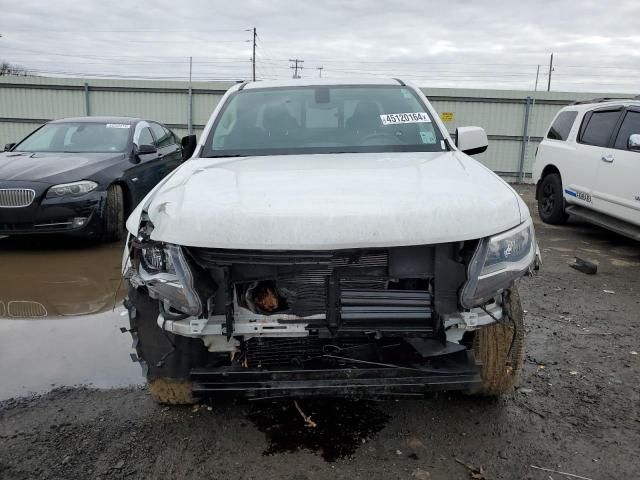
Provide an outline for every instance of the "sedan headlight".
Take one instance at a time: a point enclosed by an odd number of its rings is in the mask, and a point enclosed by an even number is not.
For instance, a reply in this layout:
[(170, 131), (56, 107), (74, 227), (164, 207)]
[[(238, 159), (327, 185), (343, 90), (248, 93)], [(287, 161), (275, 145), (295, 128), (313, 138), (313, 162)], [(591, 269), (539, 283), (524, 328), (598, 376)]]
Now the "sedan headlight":
[(181, 248), (175, 245), (159, 244), (152, 244), (142, 245), (139, 271), (140, 277), (148, 289), (151, 297), (161, 300), (176, 310), (192, 316), (199, 316), (203, 309), (201, 299), (195, 289), (194, 276)]
[(50, 187), (47, 193), (47, 198), (56, 198), (66, 196), (79, 196), (90, 192), (96, 189), (98, 185), (96, 182), (85, 180), (76, 182), (61, 184)]
[(468, 280), (463, 288), (461, 296), (461, 303), (464, 308), (472, 308), (485, 303), (492, 299), (503, 289), (509, 286), (518, 278), (525, 274), (535, 260), (536, 252), (535, 232), (530, 218), (517, 227), (506, 232), (481, 240), (468, 268)]

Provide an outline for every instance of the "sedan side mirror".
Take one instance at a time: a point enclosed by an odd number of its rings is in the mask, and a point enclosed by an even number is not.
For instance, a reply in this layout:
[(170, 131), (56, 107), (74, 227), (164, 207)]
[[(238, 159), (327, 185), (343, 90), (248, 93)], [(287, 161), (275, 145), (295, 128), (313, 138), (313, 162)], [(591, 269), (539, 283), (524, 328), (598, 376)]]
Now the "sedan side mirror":
[(12, 148), (15, 147), (16, 143), (7, 143), (6, 145), (5, 143), (4, 150), (5, 152), (10, 151), (11, 151)]
[(627, 145), (628, 149), (628, 150), (633, 151), (640, 152), (640, 134), (633, 134), (629, 137)]
[(456, 130), (456, 146), (464, 153), (468, 155), (474, 155), (486, 151), (488, 145), (488, 141), (486, 133), (482, 127), (469, 126), (471, 127), (458, 127)]
[(144, 155), (157, 153), (157, 149), (154, 145), (148, 144), (142, 144), (144, 145), (139, 145), (136, 150), (136, 154), (139, 155)]
[(182, 152), (182, 157), (183, 161), (188, 160), (194, 153), (197, 146), (197, 142), (196, 135), (189, 135), (181, 138)]

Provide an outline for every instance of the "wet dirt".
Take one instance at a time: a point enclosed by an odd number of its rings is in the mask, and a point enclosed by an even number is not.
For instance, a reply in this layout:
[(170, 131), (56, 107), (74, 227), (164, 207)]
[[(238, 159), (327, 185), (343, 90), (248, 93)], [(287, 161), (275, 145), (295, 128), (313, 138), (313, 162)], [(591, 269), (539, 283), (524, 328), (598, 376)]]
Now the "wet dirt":
[[(603, 229), (573, 221), (562, 227), (542, 225), (533, 211), (544, 264), (539, 275), (521, 281), (520, 291), (526, 313), (527, 354), (522, 385), (516, 393), (497, 399), (443, 393), (418, 399), (359, 402), (332, 399), (299, 401), (300, 409), (319, 426), (308, 429), (291, 400), (263, 403), (215, 400), (196, 407), (164, 407), (154, 404), (143, 387), (106, 389), (64, 388), (40, 395), (8, 399), (0, 404), (0, 478), (21, 479), (149, 478), (346, 479), (471, 479), (471, 470), (459, 462), (484, 471), (485, 478), (547, 480), (567, 477), (531, 468), (536, 466), (597, 480), (640, 478), (640, 348), (637, 341), (640, 333), (640, 245)], [(5, 319), (0, 340), (0, 388), (17, 376), (36, 378), (33, 391), (49, 390), (47, 380), (59, 367), (45, 367), (50, 358), (63, 358), (83, 343), (89, 345), (73, 362), (86, 361), (86, 381), (95, 385), (100, 373), (112, 372), (117, 376), (139, 367), (129, 362), (130, 340), (126, 335), (110, 337), (106, 330), (82, 329), (67, 343), (52, 337), (42, 356), (49, 335), (37, 330), (27, 337), (27, 321), (38, 327), (68, 321), (74, 326), (59, 327), (71, 337), (82, 322), (118, 325), (119, 318), (100, 306), (100, 314), (71, 317), (49, 316), (37, 320)], [(17, 246), (8, 255), (0, 239), (0, 268), (4, 276), (6, 262), (12, 262), (11, 272), (21, 267), (15, 256), (46, 266), (56, 264), (58, 255), (82, 256), (109, 246), (62, 248), (49, 252)], [(598, 263), (598, 273), (590, 276), (569, 267), (575, 256)], [(535, 206), (532, 187), (517, 186), (532, 210)], [(8, 369), (2, 366), (24, 349), (26, 353)], [(107, 273), (113, 270), (103, 259), (99, 269)], [(111, 354), (124, 356), (122, 364), (109, 359)], [(113, 253), (112, 265), (116, 268), (121, 259)], [(14, 295), (45, 304), (40, 298)], [(100, 386), (118, 383), (107, 378)], [(64, 272), (64, 261), (57, 269)]]

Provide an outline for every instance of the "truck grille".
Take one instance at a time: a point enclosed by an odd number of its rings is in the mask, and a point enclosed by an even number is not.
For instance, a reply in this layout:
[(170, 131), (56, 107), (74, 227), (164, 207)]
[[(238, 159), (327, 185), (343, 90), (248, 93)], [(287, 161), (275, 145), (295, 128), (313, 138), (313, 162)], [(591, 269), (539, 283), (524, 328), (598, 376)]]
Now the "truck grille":
[(31, 189), (0, 189), (0, 208), (15, 208), (26, 207), (32, 204), (35, 198), (35, 191)]

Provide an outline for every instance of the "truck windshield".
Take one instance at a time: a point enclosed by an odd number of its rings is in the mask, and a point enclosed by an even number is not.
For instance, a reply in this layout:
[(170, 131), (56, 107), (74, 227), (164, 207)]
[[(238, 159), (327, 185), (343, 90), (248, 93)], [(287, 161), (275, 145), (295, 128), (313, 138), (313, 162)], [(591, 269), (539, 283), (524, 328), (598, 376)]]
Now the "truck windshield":
[(113, 123), (65, 122), (63, 123), (50, 123), (43, 126), (21, 142), (15, 147), (13, 151), (34, 152), (66, 152), (77, 153), (124, 152), (128, 144), (132, 126), (128, 124)]
[(230, 96), (216, 120), (206, 141), (202, 157), (359, 152), (442, 151), (444, 147), (441, 134), (423, 103), (411, 88), (399, 86), (321, 86), (251, 89), (239, 91)]

